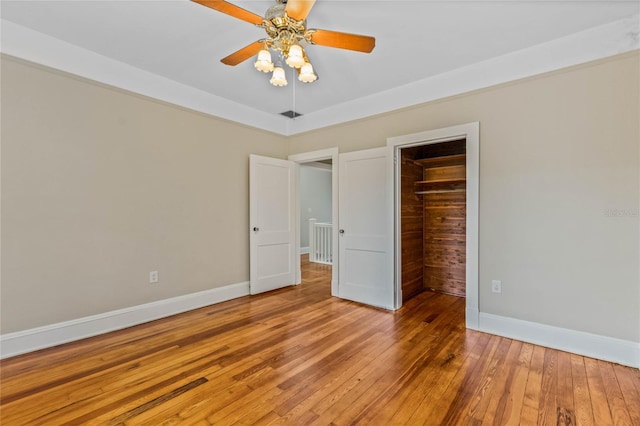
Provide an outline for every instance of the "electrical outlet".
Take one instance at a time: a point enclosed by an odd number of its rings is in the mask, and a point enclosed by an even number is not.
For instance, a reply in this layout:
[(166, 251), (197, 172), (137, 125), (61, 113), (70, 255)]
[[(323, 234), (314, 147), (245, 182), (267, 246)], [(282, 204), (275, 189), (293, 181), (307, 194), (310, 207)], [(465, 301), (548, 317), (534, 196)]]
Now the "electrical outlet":
[(158, 271), (151, 271), (149, 274), (149, 283), (158, 283), (159, 279), (159, 276)]
[(501, 293), (501, 281), (499, 280), (492, 280), (491, 285), (491, 289), (493, 293)]

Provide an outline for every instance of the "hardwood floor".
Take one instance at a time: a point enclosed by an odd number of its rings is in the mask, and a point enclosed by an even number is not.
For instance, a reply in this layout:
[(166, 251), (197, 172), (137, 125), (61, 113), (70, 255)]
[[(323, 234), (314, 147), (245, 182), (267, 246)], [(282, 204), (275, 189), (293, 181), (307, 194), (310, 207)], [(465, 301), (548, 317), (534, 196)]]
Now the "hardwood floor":
[(258, 296), (245, 297), (86, 340), (4, 360), (1, 366), (0, 420), (3, 425), (114, 425), (301, 424), (448, 425), (640, 425), (640, 374), (639, 370), (464, 329), (464, 298), (426, 292), (407, 302), (401, 310), (393, 313), (330, 297), (330, 267), (305, 262), (304, 284)]

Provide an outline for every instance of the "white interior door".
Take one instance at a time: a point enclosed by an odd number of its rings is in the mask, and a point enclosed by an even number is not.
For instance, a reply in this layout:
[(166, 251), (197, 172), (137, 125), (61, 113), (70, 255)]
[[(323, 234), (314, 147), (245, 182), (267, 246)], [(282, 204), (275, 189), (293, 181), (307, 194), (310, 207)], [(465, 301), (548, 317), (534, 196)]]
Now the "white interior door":
[(295, 212), (296, 165), (294, 162), (254, 155), (250, 156), (250, 294), (256, 294), (295, 284), (295, 223), (296, 219)]
[(385, 147), (348, 153), (339, 155), (339, 281), (339, 297), (389, 309), (395, 309), (393, 265), (393, 203), (392, 166), (390, 162), (391, 148)]

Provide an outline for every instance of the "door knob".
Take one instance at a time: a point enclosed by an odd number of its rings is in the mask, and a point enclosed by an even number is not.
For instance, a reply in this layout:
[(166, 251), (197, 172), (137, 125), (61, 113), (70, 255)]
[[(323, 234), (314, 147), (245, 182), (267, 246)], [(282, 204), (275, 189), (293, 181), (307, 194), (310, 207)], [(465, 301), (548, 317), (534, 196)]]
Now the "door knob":
[(339, 232), (340, 234), (344, 234), (345, 233), (344, 229), (340, 229)]
[(260, 231), (259, 230), (259, 228), (257, 227), (253, 227), (253, 231), (256, 232)]

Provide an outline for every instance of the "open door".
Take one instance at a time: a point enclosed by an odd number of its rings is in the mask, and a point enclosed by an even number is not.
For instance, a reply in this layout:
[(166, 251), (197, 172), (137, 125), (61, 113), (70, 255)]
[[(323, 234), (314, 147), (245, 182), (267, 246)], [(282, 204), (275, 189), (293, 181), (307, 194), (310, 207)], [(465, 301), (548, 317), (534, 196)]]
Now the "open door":
[(296, 254), (295, 231), (296, 218), (295, 206), (296, 166), (295, 162), (254, 155), (250, 155), (250, 294), (256, 294), (295, 284), (295, 261)]
[(339, 155), (339, 297), (387, 309), (395, 309), (393, 230), (393, 189), (392, 168), (390, 160), (391, 148), (386, 147), (348, 153)]

